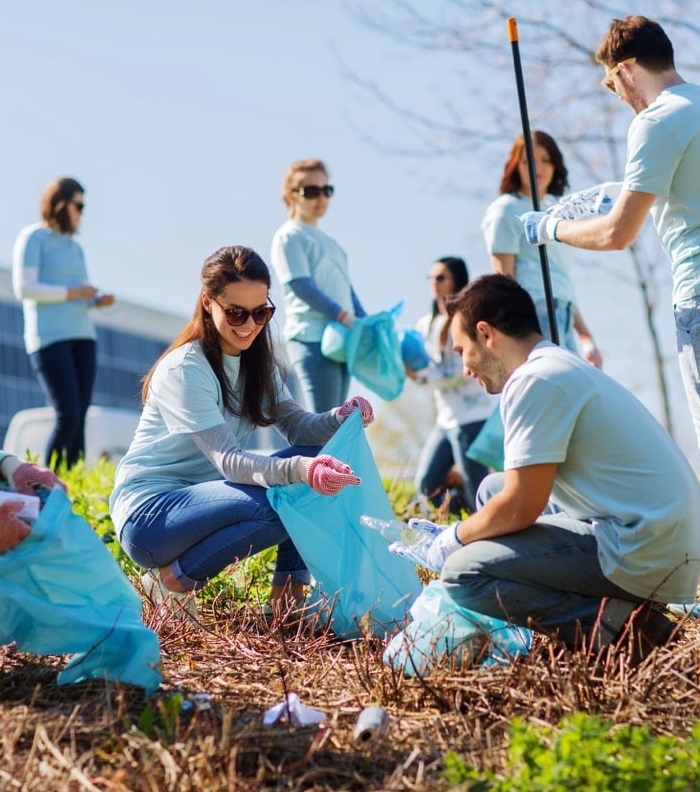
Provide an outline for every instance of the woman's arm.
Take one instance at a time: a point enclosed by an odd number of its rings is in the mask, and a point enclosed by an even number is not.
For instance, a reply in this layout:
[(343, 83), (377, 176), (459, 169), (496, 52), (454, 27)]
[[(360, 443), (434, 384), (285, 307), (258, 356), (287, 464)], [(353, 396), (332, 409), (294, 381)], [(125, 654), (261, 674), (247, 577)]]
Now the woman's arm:
[(30, 299), (40, 303), (56, 303), (80, 299), (94, 299), (97, 293), (96, 289), (88, 284), (73, 287), (69, 287), (59, 284), (46, 283), (39, 280), (39, 275), (41, 260), (41, 243), (35, 234), (20, 234), (17, 240), (13, 252), (13, 290), (17, 300)]
[(602, 356), (595, 344), (593, 340), (590, 332), (578, 308), (574, 306), (573, 313), (573, 327), (580, 339), (583, 356), (587, 361), (596, 367), (602, 369)]
[(490, 255), (490, 261), (493, 273), (504, 275), (515, 278), (515, 255), (511, 254), (495, 253)]
[(323, 413), (306, 412), (296, 401), (287, 400), (280, 403), (278, 407), (278, 417), (275, 426), (291, 445), (322, 445), (330, 439), (336, 432), (341, 422), (337, 417), (338, 407)]
[(315, 310), (327, 317), (331, 321), (336, 320), (340, 321), (339, 317), (343, 312), (341, 306), (318, 289), (310, 277), (292, 279), (288, 285), (294, 294), (309, 305)]
[(300, 456), (282, 458), (248, 453), (242, 450), (235, 436), (228, 425), (223, 423), (214, 427), (192, 434), (192, 439), (200, 450), (211, 462), (226, 480), (235, 483), (270, 487), (295, 483), (306, 482), (306, 472), (301, 461), (307, 458)]

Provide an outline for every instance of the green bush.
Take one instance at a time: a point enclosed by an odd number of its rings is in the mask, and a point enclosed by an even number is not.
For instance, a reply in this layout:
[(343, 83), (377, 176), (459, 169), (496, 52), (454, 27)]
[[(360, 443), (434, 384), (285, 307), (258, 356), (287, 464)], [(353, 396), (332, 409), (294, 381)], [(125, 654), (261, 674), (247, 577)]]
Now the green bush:
[(459, 786), (470, 792), (602, 792), (684, 792), (700, 788), (700, 723), (696, 723), (686, 740), (678, 736), (655, 735), (648, 726), (618, 725), (584, 713), (578, 713), (564, 720), (557, 727), (529, 725), (517, 717), (512, 724), (505, 772), (497, 774), (490, 770), (481, 773), (471, 767), (456, 752), (446, 755), (444, 776), (451, 786)]

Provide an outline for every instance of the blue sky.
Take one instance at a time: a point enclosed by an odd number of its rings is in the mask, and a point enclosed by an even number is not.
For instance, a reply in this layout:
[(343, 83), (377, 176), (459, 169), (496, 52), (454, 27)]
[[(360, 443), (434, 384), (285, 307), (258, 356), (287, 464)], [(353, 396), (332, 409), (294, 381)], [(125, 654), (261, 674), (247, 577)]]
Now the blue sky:
[[(402, 53), (349, 17), (341, 0), (122, 0), (118, 3), (26, 0), (0, 6), (0, 147), (3, 163), (0, 190), (0, 263), (9, 267), (13, 242), (20, 227), (38, 219), (38, 198), (45, 184), (59, 175), (73, 175), (86, 186), (86, 208), (81, 236), (93, 284), (122, 298), (189, 316), (198, 292), (198, 274), (205, 256), (224, 244), (248, 244), (268, 259), (271, 236), (285, 216), (279, 188), (289, 162), (307, 156), (325, 159), (337, 191), (322, 227), (347, 249), (355, 287), (369, 312), (382, 310), (405, 298), (403, 322), (410, 326), (429, 306), (426, 276), (431, 261), (442, 255), (464, 255), (473, 275), (489, 270), (479, 225), (486, 204), (466, 195), (476, 182), (488, 197), (495, 197), (501, 169), (467, 154), (451, 159), (406, 159), (387, 155), (363, 140), (362, 133), (406, 141), (407, 131), (343, 75), (343, 64), (384, 85), (392, 96), (432, 114), (443, 97), (464, 90), (445, 56)], [(604, 353), (607, 370), (659, 412), (638, 293), (626, 280), (601, 280), (599, 265), (584, 258), (575, 278), (579, 303)], [(662, 293), (661, 331), (668, 356), (674, 356), (669, 296)], [(680, 434), (690, 435), (675, 367), (669, 367)], [(513, 112), (517, 102), (512, 74), (507, 74), (501, 101)], [(464, 193), (443, 186), (449, 182), (465, 185)], [(504, 52), (510, 53), (504, 29)]]

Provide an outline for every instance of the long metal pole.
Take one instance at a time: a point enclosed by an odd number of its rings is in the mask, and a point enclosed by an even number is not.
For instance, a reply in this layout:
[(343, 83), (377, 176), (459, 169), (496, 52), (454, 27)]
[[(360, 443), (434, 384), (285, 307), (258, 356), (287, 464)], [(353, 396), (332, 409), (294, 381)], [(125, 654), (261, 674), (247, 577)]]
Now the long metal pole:
[[(524, 141), (531, 191), (533, 210), (538, 212), (540, 208), (533, 144), (530, 129), (519, 48), (517, 25), (516, 19), (512, 17), (507, 20), (508, 33), (512, 48), (516, 81), (521, 117)], [(546, 245), (542, 244), (539, 248), (540, 261), (549, 321), (551, 340), (558, 345), (559, 341)]]

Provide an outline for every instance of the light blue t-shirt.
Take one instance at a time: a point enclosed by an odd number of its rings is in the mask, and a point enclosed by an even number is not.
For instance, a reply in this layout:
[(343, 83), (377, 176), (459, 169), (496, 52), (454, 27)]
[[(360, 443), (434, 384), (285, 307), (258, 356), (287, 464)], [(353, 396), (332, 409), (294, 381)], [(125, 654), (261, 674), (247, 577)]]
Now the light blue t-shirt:
[(354, 314), (351, 284), (346, 253), (336, 241), (313, 225), (294, 220), (288, 220), (275, 232), (272, 243), (271, 259), (274, 270), (284, 289), (285, 308), (286, 316), (284, 334), (286, 340), (294, 339), (307, 342), (319, 342), (329, 319), (294, 294), (289, 285), (290, 281), (301, 278), (310, 278), (318, 289), (347, 312)]
[(667, 432), (635, 397), (612, 378), (566, 350), (546, 341), (535, 346), (528, 358), (507, 381), (500, 400), (505, 436), (505, 470), (546, 463), (556, 463), (558, 467), (551, 500), (571, 517), (594, 524), (601, 569), (609, 579), (630, 593), (663, 602), (695, 600), (700, 568), (700, 484), (689, 463)]
[(655, 228), (670, 259), (673, 279), (673, 300), (676, 304), (700, 295), (700, 86), (684, 82), (662, 91), (656, 100), (634, 118), (628, 130), (627, 161), (623, 186), (626, 190), (649, 193), (657, 196), (651, 210)]
[[(151, 380), (148, 398), (144, 407), (131, 445), (117, 467), (114, 489), (110, 498), (110, 509), (115, 526), (118, 531), (134, 510), (154, 495), (192, 485), (221, 479), (221, 474), (195, 443), (192, 434), (226, 423), (231, 429), (241, 448), (245, 447), (253, 427), (249, 421), (225, 411), (221, 387), (199, 344), (191, 342), (173, 350), (159, 362)], [(229, 381), (239, 386), (240, 357), (223, 355), (224, 368)], [(293, 398), (276, 370), (277, 390), (280, 402)]]
[[(22, 229), (15, 243), (13, 254), (13, 280), (16, 292), (21, 290), (21, 285), (25, 279), (23, 270), (34, 270), (34, 281), (39, 287), (43, 284), (67, 289), (88, 283), (88, 276), (82, 248), (71, 235), (57, 233), (39, 222)], [(24, 321), (24, 340), (27, 353), (31, 354), (58, 341), (78, 339), (96, 339), (97, 335), (88, 310), (94, 303), (89, 300), (66, 300), (64, 292), (56, 291), (59, 297), (52, 296), (46, 301), (26, 297), (22, 298)]]
[[(531, 199), (520, 194), (504, 193), (489, 205), (482, 221), (481, 228), (484, 235), (488, 254), (498, 254), (513, 255), (515, 259), (515, 278), (536, 302), (545, 300), (545, 295), (539, 249), (528, 243), (519, 215), (532, 210)], [(574, 287), (569, 271), (573, 263), (573, 256), (570, 249), (563, 245), (548, 245), (547, 252), (553, 298), (566, 303), (575, 303)], [(550, 195), (542, 203), (543, 209), (555, 202)]]

